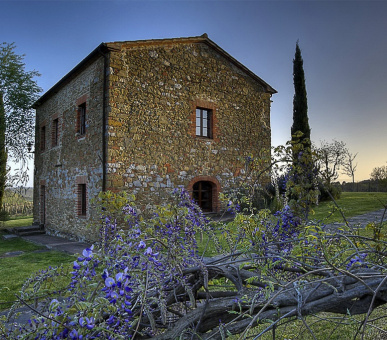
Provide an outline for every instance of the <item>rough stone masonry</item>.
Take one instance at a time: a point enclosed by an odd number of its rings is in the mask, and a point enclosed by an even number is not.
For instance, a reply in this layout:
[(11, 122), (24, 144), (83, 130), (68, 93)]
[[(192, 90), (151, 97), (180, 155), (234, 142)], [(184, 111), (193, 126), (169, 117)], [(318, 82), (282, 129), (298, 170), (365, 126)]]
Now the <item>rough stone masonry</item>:
[[(204, 35), (199, 37), (103, 43), (35, 103), (36, 113), (36, 136), (34, 200), (34, 221), (44, 225), (48, 233), (89, 240), (97, 237), (86, 226), (99, 217), (90, 202), (101, 190), (126, 191), (135, 194), (141, 205), (163, 203), (168, 192), (177, 187), (186, 188), (209, 211), (219, 212), (221, 208), (218, 195), (236, 186), (239, 180), (245, 180), (245, 160), (246, 156), (257, 157), (261, 151), (270, 149), (270, 99), (276, 91)], [(205, 136), (197, 131), (207, 131)]]

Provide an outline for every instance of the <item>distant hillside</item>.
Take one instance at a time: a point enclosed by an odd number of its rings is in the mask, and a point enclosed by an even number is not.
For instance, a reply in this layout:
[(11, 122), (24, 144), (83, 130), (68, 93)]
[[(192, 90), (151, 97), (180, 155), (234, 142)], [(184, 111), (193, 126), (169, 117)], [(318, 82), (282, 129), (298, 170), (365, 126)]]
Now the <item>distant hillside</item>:
[(7, 190), (18, 193), (19, 194), (25, 198), (26, 200), (31, 201), (33, 200), (33, 188), (31, 187), (23, 188), (25, 187), (20, 187), (16, 188), (9, 188), (5, 189)]

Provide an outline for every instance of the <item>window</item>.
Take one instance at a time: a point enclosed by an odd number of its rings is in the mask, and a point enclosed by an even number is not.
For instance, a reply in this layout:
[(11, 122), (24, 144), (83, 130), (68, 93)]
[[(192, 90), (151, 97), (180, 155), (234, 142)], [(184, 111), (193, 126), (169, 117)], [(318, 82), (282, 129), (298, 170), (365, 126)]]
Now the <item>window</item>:
[(41, 127), (40, 132), (40, 147), (41, 151), (45, 151), (46, 145), (46, 127), (45, 125)]
[(82, 136), (86, 134), (86, 101), (78, 106), (77, 119), (77, 132), (78, 132), (80, 136)]
[(193, 100), (191, 104), (191, 109), (190, 118), (191, 124), (189, 128), (189, 134), (194, 137), (200, 137), (196, 140), (206, 140), (210, 139), (217, 143), (218, 139), (218, 134), (217, 113), (216, 115), (217, 106), (215, 102), (208, 100), (198, 98)]
[(51, 141), (52, 147), (58, 146), (59, 138), (59, 119), (57, 118), (53, 120), (52, 124), (52, 128)]
[(212, 138), (212, 110), (200, 108), (196, 108), (196, 136), (204, 137), (208, 138)]
[(87, 210), (87, 195), (86, 184), (78, 184), (78, 216), (86, 216)]

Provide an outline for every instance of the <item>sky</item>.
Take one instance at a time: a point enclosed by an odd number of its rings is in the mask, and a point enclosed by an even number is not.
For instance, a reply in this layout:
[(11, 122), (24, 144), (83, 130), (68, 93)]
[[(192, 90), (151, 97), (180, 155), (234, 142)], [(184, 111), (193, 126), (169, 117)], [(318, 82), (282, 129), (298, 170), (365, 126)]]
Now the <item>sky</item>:
[[(387, 159), (387, 1), (313, 0), (298, 1), (292, 0), (238, 0), (176, 1), (146, 0), (17, 1), (0, 1), (0, 41), (16, 43), (16, 53), (25, 55), (26, 70), (38, 70), (42, 75), (36, 80), (44, 92), (49, 89), (102, 42), (198, 36), (207, 33), (209, 38), (278, 91), (272, 98), (271, 116), (272, 146), (284, 144), (290, 139), (294, 91), (292, 69), (296, 43), (298, 40), (303, 56), (308, 100), (308, 112), (312, 140), (317, 146), (322, 142), (343, 141), (351, 153), (356, 154), (357, 170), (355, 174), (355, 181), (368, 179), (374, 167), (386, 165)], [(348, 176), (340, 175), (339, 181), (352, 181)]]

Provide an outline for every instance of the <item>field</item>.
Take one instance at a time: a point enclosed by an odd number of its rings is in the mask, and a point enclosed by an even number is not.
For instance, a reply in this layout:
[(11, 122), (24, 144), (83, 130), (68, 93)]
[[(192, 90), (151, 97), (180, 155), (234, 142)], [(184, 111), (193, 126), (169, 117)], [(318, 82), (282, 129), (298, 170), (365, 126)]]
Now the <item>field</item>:
[[(385, 192), (364, 193), (364, 192), (359, 193), (355, 192), (343, 192), (340, 199), (336, 202), (347, 219), (354, 216), (363, 214), (368, 212), (385, 208), (387, 205), (387, 193)], [(334, 202), (322, 202), (317, 206), (315, 206), (311, 215), (310, 216), (311, 219), (324, 221), (325, 223), (338, 222), (342, 222), (343, 220), (341, 213), (337, 210), (331, 215), (332, 211), (335, 206)]]
[(2, 209), (7, 212), (11, 216), (25, 216), (32, 215), (32, 209), (33, 205), (32, 198), (32, 189), (26, 189), (16, 190), (6, 189), (3, 200), (3, 204)]

